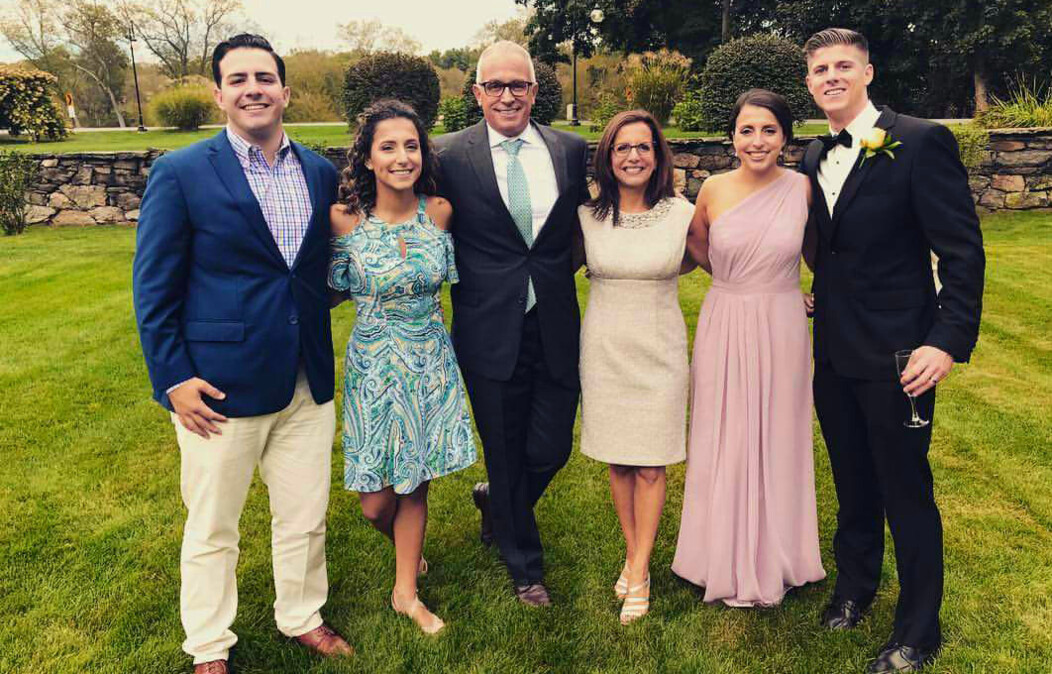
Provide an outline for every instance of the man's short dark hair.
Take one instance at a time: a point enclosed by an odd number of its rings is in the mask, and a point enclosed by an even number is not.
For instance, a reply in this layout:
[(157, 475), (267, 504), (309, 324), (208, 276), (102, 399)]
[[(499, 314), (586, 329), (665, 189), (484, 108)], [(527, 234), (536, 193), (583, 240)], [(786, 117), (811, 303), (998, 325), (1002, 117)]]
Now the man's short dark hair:
[(869, 47), (867, 39), (862, 34), (850, 29), (842, 28), (828, 28), (812, 35), (805, 44), (803, 49), (806, 57), (810, 58), (819, 49), (835, 46), (852, 46), (861, 50), (869, 58)]
[(285, 82), (285, 65), (283, 60), (274, 50), (270, 43), (264, 37), (257, 35), (245, 33), (228, 38), (216, 45), (212, 57), (212, 72), (214, 80), (217, 86), (221, 86), (221, 80), (220, 63), (227, 53), (235, 49), (245, 48), (258, 49), (268, 52), (275, 60), (280, 83), (284, 86)]

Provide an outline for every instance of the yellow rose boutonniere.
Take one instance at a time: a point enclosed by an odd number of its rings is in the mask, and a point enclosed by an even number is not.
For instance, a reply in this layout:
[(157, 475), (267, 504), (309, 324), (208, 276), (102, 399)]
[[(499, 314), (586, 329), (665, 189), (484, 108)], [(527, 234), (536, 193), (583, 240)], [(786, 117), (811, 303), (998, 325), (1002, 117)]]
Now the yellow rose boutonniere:
[(880, 154), (885, 154), (894, 160), (895, 154), (891, 151), (903, 144), (893, 139), (884, 129), (874, 127), (865, 137), (860, 140), (860, 145), (864, 152), (860, 165), (864, 164), (866, 160), (874, 157)]

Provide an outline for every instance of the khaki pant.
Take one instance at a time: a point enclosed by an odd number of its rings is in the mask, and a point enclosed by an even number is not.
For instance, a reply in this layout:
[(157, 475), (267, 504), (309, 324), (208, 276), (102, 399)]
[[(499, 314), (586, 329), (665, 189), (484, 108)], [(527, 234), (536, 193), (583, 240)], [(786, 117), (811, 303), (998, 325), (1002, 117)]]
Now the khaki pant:
[(181, 493), (187, 512), (181, 555), (181, 619), (187, 636), (182, 648), (199, 663), (226, 658), (237, 637), (230, 629), (237, 612), (236, 568), (239, 555), (239, 520), (256, 465), (268, 489), (272, 519), (272, 554), (276, 596), (274, 607), (277, 628), (290, 638), (306, 633), (323, 623), (319, 612), (328, 592), (325, 552), (325, 536), (335, 418), (333, 401), (320, 405), (314, 403), (305, 377), (301, 374), (291, 403), (281, 412), (255, 417), (233, 418), (221, 425), (222, 435), (204, 439), (186, 430), (173, 414), (181, 456)]

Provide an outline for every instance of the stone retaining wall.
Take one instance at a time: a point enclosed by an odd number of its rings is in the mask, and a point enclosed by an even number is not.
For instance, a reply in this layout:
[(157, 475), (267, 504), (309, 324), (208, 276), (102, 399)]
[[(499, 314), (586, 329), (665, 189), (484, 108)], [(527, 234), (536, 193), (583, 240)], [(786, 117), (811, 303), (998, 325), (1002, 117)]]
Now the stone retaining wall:
[[(34, 156), (39, 162), (38, 180), (27, 194), (30, 224), (70, 225), (127, 224), (136, 222), (149, 167), (163, 151), (152, 150), (144, 152), (91, 153)], [(993, 130), (985, 159), (969, 178), (973, 196), (979, 207), (989, 210), (1019, 210), (1052, 207), (1052, 129)], [(677, 188), (692, 200), (706, 177), (736, 166), (729, 141), (717, 139), (672, 140)], [(810, 138), (795, 139), (785, 154), (785, 165), (794, 167), (799, 164)], [(324, 153), (339, 169), (345, 165), (345, 150), (333, 147)]]

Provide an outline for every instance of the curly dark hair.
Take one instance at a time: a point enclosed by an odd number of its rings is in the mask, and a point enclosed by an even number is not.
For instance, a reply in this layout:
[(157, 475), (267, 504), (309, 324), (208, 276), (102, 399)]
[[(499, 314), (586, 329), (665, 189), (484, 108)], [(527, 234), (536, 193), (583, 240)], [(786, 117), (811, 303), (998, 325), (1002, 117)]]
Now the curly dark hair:
[(432, 195), (437, 194), (437, 161), (423, 121), (410, 105), (394, 99), (384, 99), (371, 104), (357, 117), (358, 127), (354, 142), (347, 153), (348, 164), (341, 173), (338, 201), (345, 205), (348, 212), (368, 215), (376, 205), (376, 187), (375, 174), (365, 165), (370, 155), (376, 128), (381, 121), (404, 117), (412, 122), (418, 133), (422, 159), (421, 174), (414, 186), (414, 191), (419, 194)]

